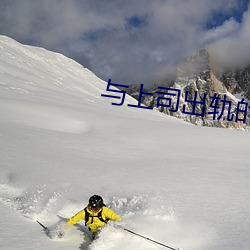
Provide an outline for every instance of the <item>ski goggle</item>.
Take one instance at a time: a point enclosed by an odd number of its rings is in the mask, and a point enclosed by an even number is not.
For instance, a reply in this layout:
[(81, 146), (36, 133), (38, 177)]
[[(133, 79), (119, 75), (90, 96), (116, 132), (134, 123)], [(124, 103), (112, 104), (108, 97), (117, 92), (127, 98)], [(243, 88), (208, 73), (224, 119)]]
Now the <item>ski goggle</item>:
[(99, 207), (94, 205), (91, 205), (89, 206), (91, 210), (95, 212), (101, 209)]

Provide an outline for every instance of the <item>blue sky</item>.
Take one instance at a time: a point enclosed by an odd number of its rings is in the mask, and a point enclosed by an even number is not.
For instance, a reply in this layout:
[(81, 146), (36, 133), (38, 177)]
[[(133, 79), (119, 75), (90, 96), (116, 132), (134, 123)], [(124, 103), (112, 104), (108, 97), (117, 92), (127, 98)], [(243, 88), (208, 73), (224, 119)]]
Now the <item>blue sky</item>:
[(174, 68), (185, 58), (202, 48), (210, 48), (217, 61), (226, 64), (246, 64), (250, 63), (248, 52), (250, 51), (250, 19), (249, 0), (133, 0), (57, 0), (46, 0), (42, 1), (24, 0), (0, 0), (0, 34), (9, 36), (20, 42), (38, 46), (62, 53), (76, 60), (105, 80), (111, 78), (113, 82), (124, 84), (137, 83), (143, 83), (147, 85), (151, 85), (156, 82), (164, 82), (171, 74)]
[(211, 18), (207, 21), (206, 28), (209, 29), (215, 28), (218, 26), (222, 26), (225, 21), (233, 17), (237, 22), (241, 23), (244, 12), (246, 12), (248, 8), (249, 0), (239, 0), (237, 4), (237, 7), (232, 9), (229, 13), (225, 13), (224, 14), (223, 9), (214, 11), (211, 15)]

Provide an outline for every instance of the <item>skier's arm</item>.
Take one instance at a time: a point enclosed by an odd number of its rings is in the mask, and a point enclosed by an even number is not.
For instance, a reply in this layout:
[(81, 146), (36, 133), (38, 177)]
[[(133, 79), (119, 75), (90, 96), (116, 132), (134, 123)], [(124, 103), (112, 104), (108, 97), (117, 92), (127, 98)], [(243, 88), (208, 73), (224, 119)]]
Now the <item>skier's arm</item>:
[(112, 210), (106, 207), (105, 208), (105, 216), (108, 220), (109, 219), (113, 221), (117, 221), (120, 222), (122, 220), (120, 216), (120, 215), (117, 214)]
[(69, 219), (67, 222), (67, 224), (73, 225), (80, 221), (80, 220), (84, 220), (85, 216), (85, 212), (86, 211), (82, 210), (80, 211)]

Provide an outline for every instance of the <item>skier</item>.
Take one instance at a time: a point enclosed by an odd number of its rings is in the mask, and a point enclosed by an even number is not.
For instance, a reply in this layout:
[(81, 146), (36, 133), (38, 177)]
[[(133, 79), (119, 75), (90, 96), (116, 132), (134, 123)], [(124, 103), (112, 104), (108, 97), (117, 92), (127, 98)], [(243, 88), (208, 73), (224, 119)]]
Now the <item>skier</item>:
[(121, 222), (121, 217), (109, 208), (105, 206), (105, 205), (101, 196), (97, 195), (94, 195), (89, 198), (89, 203), (86, 207), (70, 218), (67, 222), (67, 224), (73, 225), (80, 221), (81, 220), (85, 220), (85, 224), (89, 229), (92, 233), (92, 238), (94, 239), (97, 235), (101, 228), (105, 226), (105, 225), (109, 220)]

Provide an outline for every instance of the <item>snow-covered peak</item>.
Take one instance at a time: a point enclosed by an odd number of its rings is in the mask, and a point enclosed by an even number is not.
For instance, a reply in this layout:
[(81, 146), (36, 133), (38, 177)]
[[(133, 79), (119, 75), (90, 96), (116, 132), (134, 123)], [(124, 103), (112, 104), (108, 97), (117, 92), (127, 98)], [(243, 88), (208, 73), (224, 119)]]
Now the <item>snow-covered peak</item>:
[[(81, 115), (69, 107), (77, 103), (82, 106), (96, 109), (100, 108), (105, 104), (111, 106), (111, 100), (106, 99), (101, 97), (101, 94), (105, 94), (107, 86), (107, 82), (103, 81), (90, 71), (71, 59), (61, 54), (49, 51), (39, 47), (23, 45), (12, 39), (5, 36), (0, 36), (0, 86), (1, 90), (0, 94), (1, 100), (0, 113), (3, 119), (9, 122), (16, 122), (20, 124), (53, 130), (77, 133), (84, 131), (89, 127), (83, 119), (78, 119)], [(133, 98), (126, 96), (125, 104), (135, 102)], [(6, 108), (8, 108), (8, 114), (6, 114)]]
[(181, 64), (178, 68), (177, 73), (178, 73), (178, 77), (187, 77), (192, 78), (198, 75), (205, 74), (208, 70), (209, 72), (210, 67), (209, 53), (206, 49), (203, 49), (199, 51), (186, 59), (185, 62)]
[[(42, 48), (24, 45), (21, 44), (12, 39), (5, 36), (0, 36), (0, 62), (1, 84), (7, 88), (20, 93), (35, 94), (39, 88), (45, 90), (51, 91), (52, 89), (62, 93), (66, 91), (69, 91), (81, 94), (82, 93), (93, 97), (97, 96), (106, 89), (105, 82), (98, 78), (90, 71), (71, 59), (68, 58), (61, 54), (49, 51)], [(93, 79), (95, 80), (95, 84), (93, 84)]]

